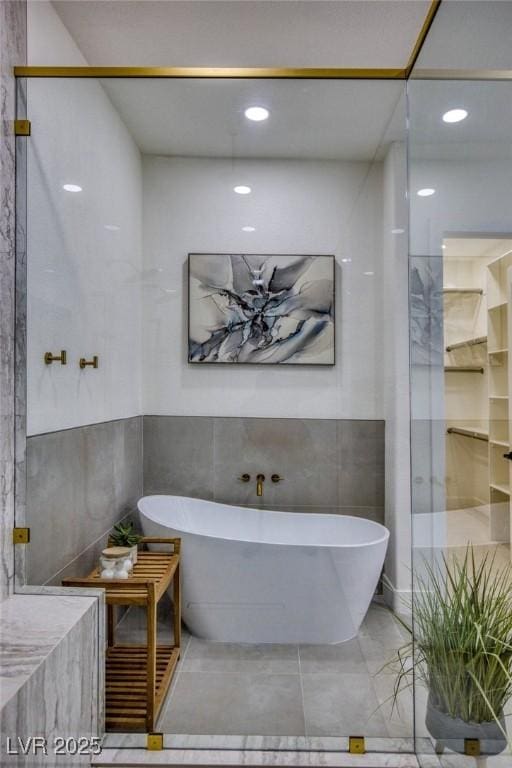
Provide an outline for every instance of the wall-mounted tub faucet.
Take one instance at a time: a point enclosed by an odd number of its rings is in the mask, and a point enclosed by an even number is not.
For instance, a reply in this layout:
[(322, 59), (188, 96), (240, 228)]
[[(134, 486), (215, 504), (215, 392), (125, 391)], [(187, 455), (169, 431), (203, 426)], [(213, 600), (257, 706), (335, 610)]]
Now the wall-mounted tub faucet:
[(256, 478), (257, 482), (257, 494), (258, 498), (263, 496), (263, 484), (265, 480), (265, 475), (260, 473), (261, 474), (258, 474)]

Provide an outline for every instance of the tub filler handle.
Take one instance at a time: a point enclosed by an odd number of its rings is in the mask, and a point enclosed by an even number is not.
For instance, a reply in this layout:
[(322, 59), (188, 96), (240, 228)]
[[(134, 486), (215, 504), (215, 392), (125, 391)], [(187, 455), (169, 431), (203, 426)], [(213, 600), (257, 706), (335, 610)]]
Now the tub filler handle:
[(265, 480), (265, 475), (261, 473), (260, 473), (256, 476), (257, 484), (257, 496), (262, 498), (263, 494), (263, 484)]
[(242, 482), (247, 483), (249, 482), (251, 478), (249, 474), (247, 473), (245, 473), (238, 477), (238, 479)]

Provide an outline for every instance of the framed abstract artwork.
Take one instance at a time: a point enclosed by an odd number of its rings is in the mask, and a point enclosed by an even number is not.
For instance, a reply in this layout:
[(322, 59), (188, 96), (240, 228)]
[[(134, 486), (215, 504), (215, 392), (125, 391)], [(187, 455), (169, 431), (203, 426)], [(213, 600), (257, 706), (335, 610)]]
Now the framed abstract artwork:
[(188, 306), (188, 361), (194, 364), (244, 364), (335, 365), (335, 256), (324, 255), (191, 254), (188, 258), (189, 301)]

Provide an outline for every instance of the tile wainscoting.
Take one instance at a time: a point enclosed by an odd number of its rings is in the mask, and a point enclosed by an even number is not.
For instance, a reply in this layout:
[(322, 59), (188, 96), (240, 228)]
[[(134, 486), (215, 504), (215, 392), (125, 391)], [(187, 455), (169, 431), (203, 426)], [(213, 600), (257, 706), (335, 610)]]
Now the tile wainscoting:
[[(165, 416), (144, 416), (144, 494), (168, 493), (207, 499), (229, 504), (265, 507), (280, 510), (350, 514), (367, 517), (384, 522), (384, 447), (385, 423), (381, 420), (345, 420)], [(256, 475), (261, 472), (266, 476), (263, 498), (256, 497)], [(285, 478), (275, 485), (270, 479), (274, 472)], [(239, 477), (246, 472), (252, 476), (249, 483), (240, 482)]]
[(113, 524), (135, 510), (137, 501), (142, 494), (142, 416), (32, 436), (27, 439), (27, 524), (31, 529), (31, 542), (26, 551), (26, 572), (28, 584), (59, 584), (66, 575), (86, 574), (96, 564), (99, 552), (105, 545), (106, 535)]
[[(376, 420), (335, 420), (216, 417), (140, 416), (33, 436), (27, 439), (27, 524), (31, 529), (31, 543), (26, 552), (26, 584), (59, 584), (66, 575), (87, 573), (94, 565), (109, 529), (118, 520), (134, 512), (137, 501), (143, 494), (166, 493), (209, 499), (226, 503), (300, 512), (352, 514), (384, 522), (384, 422)], [(266, 477), (263, 498), (256, 497), (256, 475), (261, 471)], [(283, 481), (274, 485), (269, 478), (274, 473), (281, 474)], [(238, 478), (245, 472), (251, 473), (251, 483), (243, 483)]]

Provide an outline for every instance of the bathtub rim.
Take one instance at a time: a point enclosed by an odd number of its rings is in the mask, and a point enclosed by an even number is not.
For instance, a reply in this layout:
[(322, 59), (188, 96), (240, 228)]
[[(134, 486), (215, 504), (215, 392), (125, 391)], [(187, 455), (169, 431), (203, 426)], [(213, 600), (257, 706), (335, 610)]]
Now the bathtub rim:
[[(154, 523), (161, 525), (179, 533), (220, 541), (238, 542), (246, 544), (254, 544), (281, 547), (293, 547), (327, 549), (353, 549), (374, 546), (389, 542), (390, 532), (388, 528), (381, 524), (368, 518), (351, 515), (340, 515), (325, 513), (308, 513), (286, 512), (275, 510), (262, 510), (252, 507), (244, 507), (211, 500), (172, 494), (146, 494), (137, 500), (137, 511)], [(140, 508), (140, 502), (153, 498), (170, 499), (178, 499), (186, 501), (200, 501), (219, 506), (229, 507), (233, 509), (261, 512), (271, 515), (291, 516), (299, 514), (317, 517), (338, 519), (343, 518), (356, 521), (363, 520), (384, 533), (381, 537), (358, 543), (344, 543), (314, 544), (306, 542), (284, 542), (223, 536), (171, 526), (165, 521), (160, 520)]]

